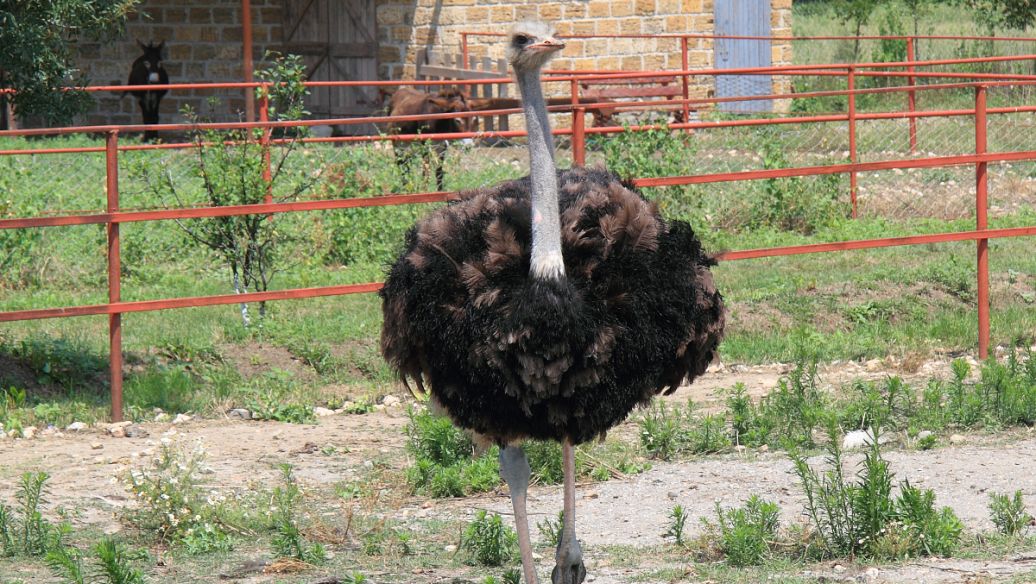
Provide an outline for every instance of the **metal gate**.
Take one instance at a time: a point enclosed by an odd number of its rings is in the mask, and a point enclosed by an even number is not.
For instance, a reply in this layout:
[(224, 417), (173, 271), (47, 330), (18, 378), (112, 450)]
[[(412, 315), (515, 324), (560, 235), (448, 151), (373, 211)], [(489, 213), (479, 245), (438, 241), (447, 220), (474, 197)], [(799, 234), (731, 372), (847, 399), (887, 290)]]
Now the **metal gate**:
[[(375, 0), (285, 0), (282, 52), (302, 55), (306, 64), (308, 80), (315, 81), (376, 80), (378, 45), (375, 15)], [(375, 106), (377, 94), (372, 88), (334, 87), (313, 87), (306, 103), (307, 109), (316, 117), (354, 117), (370, 115)], [(350, 134), (365, 134), (371, 132), (372, 127), (352, 125), (340, 127)]]
[[(726, 36), (748, 36), (769, 37), (771, 33), (771, 0), (716, 0), (714, 6), (715, 34)], [(715, 64), (717, 69), (729, 69), (755, 67), (768, 67), (772, 65), (771, 41), (758, 39), (738, 39), (723, 38), (715, 40)], [(716, 97), (728, 97), (762, 95), (772, 94), (772, 75), (718, 75), (716, 79)], [(772, 101), (767, 100), (728, 102), (719, 104), (719, 110), (732, 112), (749, 112), (772, 111)]]

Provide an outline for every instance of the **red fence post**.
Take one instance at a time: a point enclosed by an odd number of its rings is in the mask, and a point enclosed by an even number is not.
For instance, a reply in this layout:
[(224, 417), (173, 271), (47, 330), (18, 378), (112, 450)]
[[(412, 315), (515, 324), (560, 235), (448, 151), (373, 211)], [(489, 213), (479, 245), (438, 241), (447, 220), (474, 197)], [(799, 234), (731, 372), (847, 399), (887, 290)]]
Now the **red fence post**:
[[(263, 179), (267, 186), (267, 191), (265, 197), (265, 203), (272, 203), (272, 175), (270, 145), (271, 135), (271, 128), (263, 126), (261, 136), (261, 146), (263, 161)], [(260, 98), (259, 121), (264, 123), (269, 121), (269, 87), (266, 83), (260, 87), (261, 94)]]
[(573, 118), (572, 121), (572, 146), (573, 166), (585, 166), (585, 115), (586, 109), (583, 107), (574, 107), (572, 111)]
[[(906, 59), (910, 64), (907, 68), (907, 72), (913, 74), (915, 70), (913, 63), (915, 60), (915, 37), (908, 37), (906, 40)], [(909, 145), (911, 154), (915, 154), (917, 150), (917, 135), (916, 118), (912, 116), (908, 118), (909, 130)], [(907, 92), (908, 104), (908, 111), (913, 114), (916, 110), (916, 91), (912, 89)], [(916, 78), (911, 75), (907, 77), (907, 82), (910, 87), (914, 86), (916, 82)]]
[[(848, 107), (848, 125), (850, 160), (850, 164), (856, 164), (858, 161), (856, 138), (856, 121), (855, 82), (855, 67), (850, 65), (847, 70)], [(857, 218), (857, 190), (858, 182), (856, 170), (854, 168), (850, 173), (850, 192), (852, 212), (851, 213), (852, 218)]]
[(681, 46), (682, 68), (684, 72), (682, 76), (682, 95), (684, 102), (682, 106), (683, 116), (683, 122), (686, 123), (690, 122), (689, 115), (689, 79), (687, 71), (689, 71), (689, 59), (688, 36), (681, 36)]
[[(111, 420), (115, 423), (123, 420), (123, 395), (121, 313), (109, 314)], [(109, 303), (121, 302), (121, 270), (119, 224), (108, 218), (108, 273)], [(111, 130), (106, 135), (106, 175), (107, 213), (117, 212), (119, 208), (118, 169), (118, 130)]]
[[(988, 239), (977, 239), (977, 278), (979, 359), (988, 358), (988, 348), (990, 337), (990, 313), (988, 257)], [(980, 155), (987, 153), (987, 87), (980, 85), (976, 87), (975, 106), (975, 152)], [(976, 230), (987, 230), (987, 201), (988, 189), (987, 162), (977, 162), (976, 167)]]

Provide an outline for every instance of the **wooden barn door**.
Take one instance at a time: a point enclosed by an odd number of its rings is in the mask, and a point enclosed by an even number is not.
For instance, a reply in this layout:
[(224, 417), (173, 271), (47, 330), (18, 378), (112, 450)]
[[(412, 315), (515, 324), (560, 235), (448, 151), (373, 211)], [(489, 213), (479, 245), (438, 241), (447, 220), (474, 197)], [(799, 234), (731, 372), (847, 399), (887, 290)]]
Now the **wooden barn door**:
[[(377, 60), (378, 46), (375, 13), (375, 0), (284, 0), (283, 52), (301, 55), (305, 60), (308, 78), (313, 81), (371, 81), (377, 79)], [(312, 87), (306, 108), (316, 117), (353, 117), (370, 115), (376, 104), (377, 90), (370, 88)], [(342, 126), (341, 130), (347, 134), (370, 133), (373, 128), (362, 126)]]
[[(717, 0), (714, 5), (715, 34), (733, 36), (771, 36), (771, 0)], [(758, 67), (769, 67), (772, 63), (771, 44), (770, 40), (728, 39), (715, 39), (715, 60), (717, 69), (728, 69)], [(716, 81), (716, 97), (765, 95), (772, 94), (772, 77), (768, 75), (718, 75)], [(739, 112), (771, 111), (773, 103), (769, 100), (720, 103), (719, 107), (722, 111)]]

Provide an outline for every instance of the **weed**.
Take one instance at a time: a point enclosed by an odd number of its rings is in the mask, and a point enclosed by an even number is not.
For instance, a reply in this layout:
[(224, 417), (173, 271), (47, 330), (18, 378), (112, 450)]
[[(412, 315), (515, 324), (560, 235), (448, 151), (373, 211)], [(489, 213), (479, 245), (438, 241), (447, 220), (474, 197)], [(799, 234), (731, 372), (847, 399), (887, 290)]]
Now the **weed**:
[(748, 499), (743, 507), (724, 510), (716, 503), (716, 527), (705, 521), (708, 531), (718, 531), (718, 547), (731, 565), (736, 566), (758, 565), (763, 561), (777, 535), (779, 510), (775, 503), (763, 500), (754, 495)]
[(670, 520), (669, 528), (664, 535), (666, 537), (673, 537), (676, 544), (682, 546), (684, 543), (683, 535), (685, 524), (687, 519), (687, 515), (681, 505), (675, 505), (672, 509), (669, 516)]
[(254, 380), (251, 384), (256, 393), (247, 403), (247, 407), (251, 410), (253, 417), (259, 419), (291, 423), (304, 424), (315, 422), (316, 417), (310, 404), (299, 401), (299, 383), (288, 373), (283, 371), (275, 370), (265, 374), (262, 378)]
[(300, 530), (297, 515), (302, 493), (294, 477), (291, 465), (285, 464), (281, 466), (282, 484), (276, 487), (272, 493), (273, 505), (271, 510), (273, 513), (271, 522), (274, 532), (271, 542), (275, 556), (282, 558), (292, 558), (314, 565), (321, 564), (326, 560), (327, 554), (322, 544), (307, 542)]
[(499, 579), (493, 576), (487, 576), (482, 580), (481, 584), (520, 584), (521, 580), (521, 572), (517, 569), (513, 568), (504, 572)]
[(98, 572), (111, 584), (144, 584), (144, 578), (141, 571), (130, 566), (129, 562), (140, 555), (130, 554), (112, 538), (105, 538), (96, 544), (93, 550), (96, 556), (99, 567)]
[(55, 533), (55, 527), (44, 519), (40, 506), (45, 503), (45, 484), (50, 476), (45, 472), (28, 472), (22, 475), (16, 494), (17, 509), (10, 508), (0, 502), (0, 555), (7, 556), (23, 555), (32, 556), (44, 556), (52, 544)]
[(485, 510), (480, 510), (473, 521), (466, 527), (462, 536), (462, 548), (469, 554), (469, 558), (475, 565), (488, 566), (498, 566), (517, 557), (517, 536), (513, 530), (503, 525), (500, 515), (496, 514), (490, 517)]
[(428, 493), (435, 497), (452, 497), (491, 490), (500, 483), (496, 447), (491, 449), (480, 458), (473, 458), (474, 447), (469, 436), (454, 426), (449, 419), (433, 415), (426, 410), (417, 413), (411, 409), (408, 414), (411, 420), (406, 430), (408, 439), (407, 449), (414, 458), (414, 463), (407, 471), (407, 479), (415, 491)]
[(564, 511), (559, 511), (555, 519), (548, 517), (536, 524), (539, 533), (545, 544), (551, 547), (556, 547), (560, 541), (563, 529)]
[(999, 532), (1005, 535), (1013, 536), (1021, 532), (1033, 519), (1026, 509), (1022, 498), (1022, 494), (1019, 489), (1011, 496), (1006, 494), (994, 493), (990, 494), (989, 508), (991, 513), (991, 519)]
[(164, 541), (181, 545), (187, 553), (196, 554), (228, 550), (232, 547), (229, 538), (221, 526), (217, 507), (213, 505), (198, 485), (196, 476), (203, 466), (205, 454), (200, 444), (190, 451), (169, 443), (163, 443), (158, 454), (149, 468), (129, 472), (126, 478), (127, 485), (137, 502), (136, 508), (127, 512), (128, 519), (142, 530), (152, 532)]
[(844, 475), (839, 426), (833, 419), (827, 422), (826, 464), (828, 469), (821, 475), (809, 466), (803, 456), (797, 453), (791, 455), (807, 501), (806, 511), (814, 529), (825, 544), (827, 553), (837, 556), (867, 555), (873, 557), (892, 559), (922, 555), (946, 555), (956, 547), (963, 528), (959, 520), (948, 507), (937, 511), (934, 506), (934, 493), (930, 490), (922, 491), (903, 481), (898, 498), (892, 497), (892, 476), (887, 463), (882, 457), (877, 435), (866, 452), (855, 481), (848, 480)]

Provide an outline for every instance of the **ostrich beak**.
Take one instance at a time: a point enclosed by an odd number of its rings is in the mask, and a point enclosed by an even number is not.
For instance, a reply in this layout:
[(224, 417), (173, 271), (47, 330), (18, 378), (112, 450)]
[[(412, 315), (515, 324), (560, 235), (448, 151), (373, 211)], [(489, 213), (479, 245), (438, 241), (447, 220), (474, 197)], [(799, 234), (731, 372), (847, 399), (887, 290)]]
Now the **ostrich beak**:
[(547, 53), (557, 51), (565, 48), (565, 43), (555, 38), (549, 37), (541, 41), (531, 45), (528, 48), (538, 52), (542, 52)]

